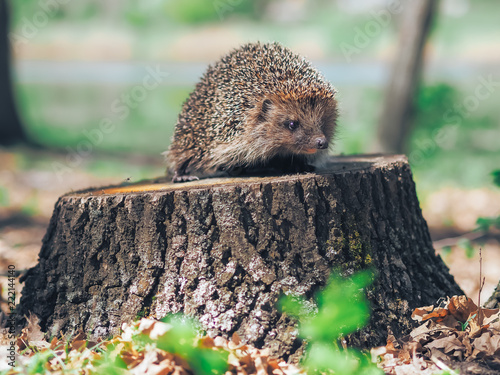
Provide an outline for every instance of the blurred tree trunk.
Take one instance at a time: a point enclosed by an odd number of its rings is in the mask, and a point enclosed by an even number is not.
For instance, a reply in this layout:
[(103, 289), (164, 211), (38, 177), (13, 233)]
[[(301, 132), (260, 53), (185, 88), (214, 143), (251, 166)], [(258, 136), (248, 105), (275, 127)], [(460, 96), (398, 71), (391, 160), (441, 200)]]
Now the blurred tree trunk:
[(386, 94), (382, 113), (378, 127), (376, 151), (404, 153), (407, 147), (407, 138), (411, 128), (413, 117), (413, 105), (423, 58), (423, 50), (430, 28), (437, 3), (435, 0), (424, 0), (412, 1), (408, 0), (403, 3), (404, 9), (400, 25), (400, 37), (395, 60)]
[(9, 12), (7, 0), (0, 0), (0, 145), (8, 145), (19, 142), (27, 142), (28, 140), (20, 121), (16, 109), (13, 96), (10, 65), (11, 61), (10, 47), (8, 38), (9, 28)]

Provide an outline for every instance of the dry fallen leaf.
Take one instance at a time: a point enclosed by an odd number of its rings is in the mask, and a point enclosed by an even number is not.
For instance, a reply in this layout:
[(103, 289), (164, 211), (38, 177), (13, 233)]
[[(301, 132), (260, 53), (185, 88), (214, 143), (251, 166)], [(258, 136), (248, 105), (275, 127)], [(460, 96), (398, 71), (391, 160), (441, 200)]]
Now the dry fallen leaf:
[(443, 353), (452, 356), (457, 357), (457, 359), (461, 359), (463, 356), (459, 353), (467, 351), (461, 341), (459, 341), (455, 335), (451, 334), (452, 335), (443, 335), (443, 337), (430, 341), (429, 343), (424, 346), (429, 349), (439, 349)]
[[(433, 369), (447, 370), (444, 361), (468, 361), (479, 359), (493, 363), (500, 363), (500, 316), (499, 309), (480, 309), (471, 299), (464, 296), (452, 296), (444, 305), (439, 307), (427, 306), (415, 309), (412, 314), (412, 319), (422, 323), (408, 335), (396, 341), (391, 335), (385, 347), (372, 349), (372, 356), (380, 356), (382, 360), (380, 366), (386, 373), (391, 374), (402, 371), (406, 374), (421, 371)], [(402, 370), (404, 366), (410, 366), (410, 370), (406, 367)], [(409, 355), (412, 361), (407, 360)]]
[(477, 311), (479, 309), (474, 302), (469, 298), (465, 296), (452, 296), (449, 302), (447, 308), (452, 315), (459, 321), (464, 322), (470, 317), (472, 313)]
[(26, 327), (22, 329), (21, 334), (18, 338), (17, 341), (18, 350), (21, 351), (27, 348), (29, 345), (34, 346), (38, 346), (46, 348), (49, 348), (51, 345), (44, 340), (44, 334), (41, 330), (39, 323), (39, 319), (35, 314), (30, 314), (30, 316), (26, 317), (27, 323)]
[[(83, 333), (78, 333), (74, 338), (53, 338), (50, 343), (43, 340), (43, 336), (36, 317), (29, 317), (28, 325), (23, 331), (20, 341), (25, 347), (34, 348), (18, 358), (21, 365), (26, 364), (30, 355), (34, 355), (35, 351), (52, 350), (51, 356), (46, 365), (47, 371), (54, 373), (60, 373), (71, 369), (78, 370), (78, 373), (88, 374), (95, 361), (105, 358), (113, 362), (119, 357), (127, 367), (129, 374), (180, 375), (192, 375), (194, 371), (190, 367), (187, 360), (176, 354), (169, 353), (158, 348), (153, 344), (138, 347), (134, 341), (134, 336), (138, 334), (148, 335), (152, 340), (163, 335), (172, 328), (171, 324), (144, 318), (140, 321), (129, 324), (124, 324), (122, 334), (107, 341), (94, 342), (88, 341)], [(211, 338), (207, 336), (199, 339), (193, 345), (198, 347), (227, 352), (229, 356), (227, 375), (245, 375), (249, 374), (272, 375), (305, 374), (305, 372), (295, 366), (278, 359), (270, 357), (267, 349), (257, 349), (243, 343), (240, 337), (235, 333), (230, 341), (221, 337)], [(10, 371), (9, 375), (22, 374), (18, 371)], [(95, 373), (95, 367), (91, 370)]]
[(479, 337), (473, 340), (473, 344), (475, 348), (481, 352), (486, 356), (493, 356), (491, 357), (498, 356), (500, 359), (500, 335), (497, 334), (495, 335), (490, 332), (485, 332)]
[(415, 320), (418, 321), (422, 321), (424, 316), (428, 314), (433, 311), (434, 307), (433, 305), (429, 306), (428, 306), (417, 308), (414, 310), (411, 317)]

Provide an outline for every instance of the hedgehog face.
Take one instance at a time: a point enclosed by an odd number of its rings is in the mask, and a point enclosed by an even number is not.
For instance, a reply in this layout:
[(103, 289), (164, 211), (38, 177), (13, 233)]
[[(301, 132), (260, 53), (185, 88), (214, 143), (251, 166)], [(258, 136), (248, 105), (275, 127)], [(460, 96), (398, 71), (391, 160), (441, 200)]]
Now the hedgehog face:
[(287, 155), (294, 154), (309, 155), (313, 158), (327, 150), (335, 129), (335, 123), (337, 114), (336, 103), (333, 98), (324, 98), (314, 97), (294, 99), (290, 98), (285, 99), (275, 96), (263, 100), (258, 111), (257, 118), (252, 121), (254, 125), (252, 131), (256, 138), (261, 137), (268, 140), (272, 140), (274, 153), (278, 155)]

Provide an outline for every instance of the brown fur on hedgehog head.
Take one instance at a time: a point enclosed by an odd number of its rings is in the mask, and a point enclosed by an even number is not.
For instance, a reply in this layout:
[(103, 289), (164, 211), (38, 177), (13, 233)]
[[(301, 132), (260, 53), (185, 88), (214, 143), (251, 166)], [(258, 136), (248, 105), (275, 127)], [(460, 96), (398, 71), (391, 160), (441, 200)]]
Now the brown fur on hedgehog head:
[(312, 160), (326, 153), (335, 131), (337, 115), (337, 102), (334, 97), (335, 91), (328, 92), (321, 88), (309, 87), (307, 94), (295, 91), (280, 92), (264, 95), (249, 113), (246, 121), (245, 132), (253, 139), (257, 141), (264, 141), (262, 145), (254, 145), (256, 153), (260, 149), (263, 154), (272, 155), (303, 155)]

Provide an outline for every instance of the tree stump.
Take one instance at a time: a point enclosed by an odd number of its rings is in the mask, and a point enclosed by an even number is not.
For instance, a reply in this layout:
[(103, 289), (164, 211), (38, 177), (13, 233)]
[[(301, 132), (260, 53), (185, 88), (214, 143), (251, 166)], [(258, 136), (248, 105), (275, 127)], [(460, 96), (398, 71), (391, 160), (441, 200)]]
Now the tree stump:
[(375, 156), (332, 157), (324, 168), (315, 173), (262, 177), (216, 178), (177, 184), (155, 181), (127, 186), (94, 189), (65, 195), (58, 200), (39, 255), (39, 264), (27, 272), (20, 308), (22, 314), (35, 313), (41, 319), (41, 328), (55, 334), (80, 329), (100, 337), (118, 333), (122, 323), (144, 315), (160, 318), (169, 313), (183, 312), (198, 318), (210, 335), (229, 336), (237, 331), (243, 340), (258, 347), (268, 347), (274, 355), (296, 359), (301, 347), (294, 320), (277, 310), (276, 302), (282, 293), (310, 297), (327, 282), (331, 268), (340, 268), (345, 275), (364, 268), (374, 268), (379, 274), (368, 293), (373, 312), (369, 326), (348, 338), (349, 345), (369, 347), (385, 343), (389, 327), (395, 335), (405, 333), (411, 326), (410, 314), (413, 308), (434, 303), (440, 297), (462, 293), (440, 258), (434, 252), (426, 223), (421, 214), (410, 169), (405, 156)]

